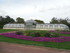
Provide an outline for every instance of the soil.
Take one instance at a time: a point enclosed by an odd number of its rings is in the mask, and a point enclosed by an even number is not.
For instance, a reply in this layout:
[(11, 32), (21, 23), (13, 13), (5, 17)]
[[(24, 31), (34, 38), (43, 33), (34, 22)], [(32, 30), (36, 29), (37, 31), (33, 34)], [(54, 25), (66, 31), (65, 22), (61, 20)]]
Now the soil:
[(53, 48), (43, 47), (37, 46), (33, 46), (20, 44), (10, 43), (4, 42), (0, 42), (0, 53), (70, 53), (70, 50), (66, 50)]

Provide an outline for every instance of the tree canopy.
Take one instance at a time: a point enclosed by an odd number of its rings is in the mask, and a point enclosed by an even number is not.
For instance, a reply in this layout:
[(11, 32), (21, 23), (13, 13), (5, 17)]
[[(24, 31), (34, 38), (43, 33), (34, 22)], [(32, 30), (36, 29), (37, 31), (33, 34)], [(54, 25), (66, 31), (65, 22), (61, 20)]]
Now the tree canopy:
[(62, 19), (58, 19), (54, 17), (53, 17), (51, 21), (49, 22), (52, 24), (64, 24), (67, 25), (70, 29), (70, 23), (68, 23), (69, 18)]
[(0, 28), (3, 28), (4, 25), (8, 23), (14, 23), (16, 21), (14, 19), (9, 16), (3, 17), (4, 16), (0, 16)]
[(24, 19), (19, 17), (16, 19), (17, 24), (18, 23), (25, 23)]
[(34, 20), (39, 24), (44, 24), (44, 21), (40, 20), (36, 20), (38, 19)]
[(59, 24), (59, 22), (57, 18), (54, 17), (52, 18), (50, 23), (53, 24)]

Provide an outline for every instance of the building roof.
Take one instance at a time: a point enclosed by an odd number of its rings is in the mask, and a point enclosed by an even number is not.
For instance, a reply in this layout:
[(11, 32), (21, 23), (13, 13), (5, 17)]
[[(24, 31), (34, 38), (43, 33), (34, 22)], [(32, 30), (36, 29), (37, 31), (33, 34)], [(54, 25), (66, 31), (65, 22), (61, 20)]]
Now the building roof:
[(31, 19), (32, 20), (27, 20), (26, 23), (37, 23), (37, 22)]

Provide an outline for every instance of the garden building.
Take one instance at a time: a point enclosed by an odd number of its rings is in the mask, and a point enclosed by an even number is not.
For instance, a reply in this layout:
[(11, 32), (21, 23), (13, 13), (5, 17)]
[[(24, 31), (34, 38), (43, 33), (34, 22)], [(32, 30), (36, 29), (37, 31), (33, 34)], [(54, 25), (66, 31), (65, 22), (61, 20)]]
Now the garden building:
[(67, 25), (61, 24), (51, 24), (47, 23), (43, 24), (37, 24), (37, 22), (33, 20), (28, 20), (24, 23), (26, 24), (5, 24), (3, 28), (4, 29), (25, 29), (23, 30), (27, 29), (31, 30), (29, 29), (36, 30), (69, 30), (69, 27)]
[(36, 27), (36, 29), (41, 30), (69, 30), (68, 26), (63, 24), (37, 24)]
[(4, 29), (24, 29), (24, 24), (5, 24), (3, 28)]
[(37, 22), (31, 19), (32, 20), (27, 20), (25, 23), (25, 29), (35, 29), (36, 27)]

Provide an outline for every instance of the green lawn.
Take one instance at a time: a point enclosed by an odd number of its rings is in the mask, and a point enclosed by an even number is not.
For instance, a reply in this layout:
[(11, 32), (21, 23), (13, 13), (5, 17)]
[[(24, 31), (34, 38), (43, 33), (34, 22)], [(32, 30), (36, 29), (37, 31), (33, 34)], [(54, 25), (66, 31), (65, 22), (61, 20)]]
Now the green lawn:
[[(10, 37), (0, 36), (0, 42), (18, 43), (18, 44), (33, 45), (33, 46), (44, 46), (44, 47), (59, 48), (59, 49), (67, 49), (67, 50), (70, 50), (70, 42), (56, 43), (55, 42), (36, 42), (36, 41), (21, 40), (21, 39), (16, 39), (16, 38), (9, 38)], [(1, 34), (2, 32), (9, 32), (9, 31), (14, 31), (14, 30), (10, 30), (8, 29), (8, 30), (5, 30), (5, 29), (4, 30), (1, 29), (0, 31)], [(64, 35), (64, 36), (69, 36), (69, 35)], [(63, 35), (63, 34), (62, 35)]]
[(17, 31), (15, 29), (0, 29), (0, 33), (6, 32)]

